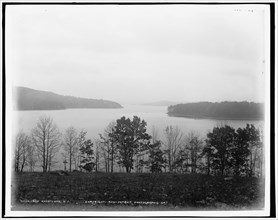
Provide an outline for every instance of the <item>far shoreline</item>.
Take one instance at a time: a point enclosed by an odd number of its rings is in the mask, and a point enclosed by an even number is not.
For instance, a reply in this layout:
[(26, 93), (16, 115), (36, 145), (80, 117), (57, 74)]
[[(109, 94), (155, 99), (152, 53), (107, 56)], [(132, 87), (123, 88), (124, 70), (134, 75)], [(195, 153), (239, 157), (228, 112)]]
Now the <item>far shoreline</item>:
[(173, 117), (186, 118), (198, 120), (206, 119), (217, 120), (226, 120), (243, 121), (249, 121), (247, 120), (254, 121), (264, 121), (264, 118), (237, 118), (233, 117), (229, 118), (225, 117), (220, 117), (204, 116), (197, 116), (181, 114), (173, 113), (169, 113), (169, 111), (167, 114), (169, 117)]
[(121, 109), (125, 107), (122, 106), (120, 107), (107, 108), (101, 107), (87, 108), (83, 107), (85, 108), (65, 108), (49, 109), (12, 109), (15, 111), (60, 111), (64, 110), (77, 109)]

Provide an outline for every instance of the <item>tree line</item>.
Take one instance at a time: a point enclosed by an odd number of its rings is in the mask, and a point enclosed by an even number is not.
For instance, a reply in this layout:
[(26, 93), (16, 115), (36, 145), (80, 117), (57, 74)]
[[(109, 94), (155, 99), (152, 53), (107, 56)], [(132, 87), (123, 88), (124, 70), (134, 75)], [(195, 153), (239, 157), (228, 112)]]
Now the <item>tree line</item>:
[(168, 115), (173, 116), (181, 117), (204, 118), (232, 119), (263, 119), (264, 115), (264, 104), (260, 103), (246, 102), (247, 101), (241, 102), (229, 102), (224, 102), (215, 103), (207, 102), (203, 102), (191, 103), (172, 105), (168, 107)]
[(14, 170), (17, 172), (30, 171), (35, 171), (39, 166), (43, 173), (54, 170), (58, 164), (63, 164), (63, 169), (70, 172), (74, 171), (85, 172), (105, 172), (109, 173), (118, 172), (135, 172), (139, 173), (146, 172), (159, 173), (163, 172), (186, 173), (205, 173), (209, 175), (248, 176), (258, 176), (263, 175), (263, 131), (251, 124), (247, 124), (245, 128), (241, 128), (235, 129), (228, 125), (216, 127), (211, 131), (207, 133), (206, 138), (202, 138), (195, 132), (191, 132), (185, 135), (181, 131), (177, 126), (167, 126), (163, 131), (163, 138), (159, 137), (157, 129), (153, 128), (150, 135), (147, 132), (147, 123), (136, 115), (132, 119), (124, 117), (110, 123), (104, 131), (94, 140), (87, 138), (87, 132), (84, 130), (79, 131), (72, 126), (66, 129), (62, 135), (52, 118), (41, 116), (29, 135), (21, 131), (16, 136), (14, 156)]

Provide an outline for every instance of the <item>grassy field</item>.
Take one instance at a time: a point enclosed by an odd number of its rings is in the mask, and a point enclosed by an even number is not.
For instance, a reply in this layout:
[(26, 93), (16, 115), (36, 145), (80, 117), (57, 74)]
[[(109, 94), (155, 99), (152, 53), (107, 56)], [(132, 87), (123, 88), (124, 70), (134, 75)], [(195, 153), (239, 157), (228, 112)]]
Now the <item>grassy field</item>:
[(142, 174), (128, 173), (130, 174), (120, 173), (109, 174), (101, 173), (70, 173), (66, 176), (61, 176), (50, 173), (22, 173), (14, 175), (12, 185), (12, 205), (14, 210), (36, 210), (37, 207), (53, 210), (69, 210), (112, 210), (115, 208), (125, 210), (136, 210), (145, 209), (149, 210), (158, 208), (168, 210), (176, 209), (193, 210), (218, 210), (259, 209), (263, 208), (263, 181), (256, 178), (239, 178), (230, 180), (226, 180), (222, 177), (215, 177), (197, 174), (154, 174), (146, 173)]

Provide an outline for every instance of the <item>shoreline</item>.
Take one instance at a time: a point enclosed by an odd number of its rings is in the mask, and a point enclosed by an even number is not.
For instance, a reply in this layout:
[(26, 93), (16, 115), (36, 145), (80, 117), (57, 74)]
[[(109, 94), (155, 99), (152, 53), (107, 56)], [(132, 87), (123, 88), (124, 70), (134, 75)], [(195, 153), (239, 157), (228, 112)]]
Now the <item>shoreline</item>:
[(199, 120), (205, 119), (216, 120), (226, 120), (243, 121), (249, 121), (247, 120), (254, 121), (264, 121), (264, 120), (263, 116), (262, 118), (237, 118), (233, 117), (229, 118), (225, 117), (221, 117), (205, 116), (196, 116), (183, 114), (173, 113), (169, 113), (168, 111), (167, 115), (170, 117), (179, 117), (192, 119)]

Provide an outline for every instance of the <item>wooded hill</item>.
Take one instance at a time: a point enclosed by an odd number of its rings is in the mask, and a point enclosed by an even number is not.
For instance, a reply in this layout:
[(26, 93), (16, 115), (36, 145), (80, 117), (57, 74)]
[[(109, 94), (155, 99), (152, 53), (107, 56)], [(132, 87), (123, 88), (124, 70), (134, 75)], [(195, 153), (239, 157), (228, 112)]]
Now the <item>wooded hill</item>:
[(15, 101), (14, 109), (19, 110), (59, 110), (71, 108), (122, 108), (122, 106), (116, 102), (99, 99), (94, 99), (82, 98), (70, 96), (65, 96), (56, 94), (52, 92), (36, 90), (24, 87), (13, 87), (13, 97)]
[(188, 103), (184, 104), (172, 105), (168, 107), (168, 115), (177, 117), (200, 118), (228, 119), (251, 120), (258, 120), (264, 118), (264, 104), (260, 103), (248, 102), (229, 102), (225, 102), (215, 103), (208, 102)]

